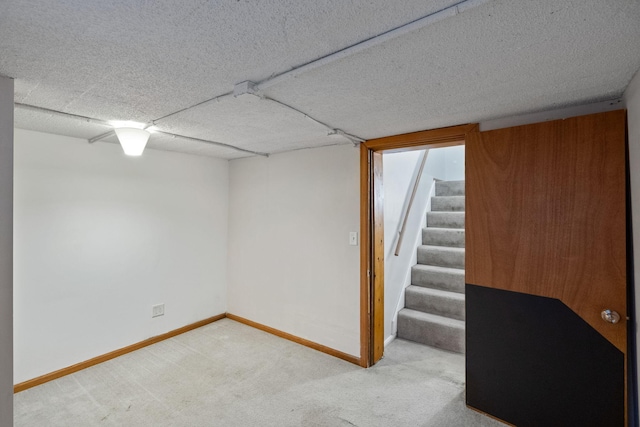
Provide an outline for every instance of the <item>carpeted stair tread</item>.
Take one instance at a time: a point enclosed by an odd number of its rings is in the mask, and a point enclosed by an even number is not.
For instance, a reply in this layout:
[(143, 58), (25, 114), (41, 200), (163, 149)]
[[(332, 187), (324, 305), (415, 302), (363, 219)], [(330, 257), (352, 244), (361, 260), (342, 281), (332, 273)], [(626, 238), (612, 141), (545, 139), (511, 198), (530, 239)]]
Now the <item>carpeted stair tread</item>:
[(435, 196), (431, 198), (431, 211), (465, 211), (465, 196)]
[(405, 308), (399, 311), (397, 321), (397, 337), (463, 354), (465, 350), (465, 248), (465, 181), (440, 181), (436, 183), (435, 196), (431, 198), (431, 209), (427, 214), (427, 227), (422, 229), (422, 245), (417, 248), (417, 264), (411, 268), (411, 285), (405, 288)]
[(463, 248), (465, 245), (465, 230), (463, 229), (440, 228), (436, 227), (427, 227), (422, 229), (422, 245), (440, 246), (457, 247)]
[(427, 227), (450, 228), (460, 229), (464, 229), (465, 225), (465, 212), (435, 212), (431, 211), (427, 213)]
[(460, 320), (465, 320), (465, 295), (460, 293), (440, 290), (415, 286), (408, 286), (405, 291), (405, 307), (407, 308)]
[(460, 353), (464, 353), (465, 345), (465, 322), (460, 320), (445, 317), (405, 308), (398, 313), (398, 337), (447, 350)]
[(415, 286), (437, 289), (453, 292), (461, 293), (465, 293), (465, 271), (462, 269), (446, 267), (436, 266), (417, 264), (412, 267), (411, 274), (411, 284)]
[(440, 181), (436, 182), (435, 193), (436, 196), (465, 196), (465, 180), (459, 181)]
[(458, 268), (463, 269), (465, 265), (465, 249), (440, 246), (420, 245), (417, 250), (417, 260), (418, 264), (441, 266), (442, 267)]

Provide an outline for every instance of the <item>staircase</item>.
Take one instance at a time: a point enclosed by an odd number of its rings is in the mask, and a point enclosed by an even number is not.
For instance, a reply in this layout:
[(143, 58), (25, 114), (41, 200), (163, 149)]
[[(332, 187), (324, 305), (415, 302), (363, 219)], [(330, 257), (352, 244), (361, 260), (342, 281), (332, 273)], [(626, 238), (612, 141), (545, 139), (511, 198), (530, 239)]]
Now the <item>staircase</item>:
[(464, 181), (438, 181), (436, 185), (435, 196), (431, 200), (431, 211), (427, 213), (427, 227), (422, 230), (422, 245), (417, 248), (417, 265), (412, 267), (411, 278), (411, 285), (405, 289), (405, 308), (398, 313), (397, 337), (456, 352), (465, 353), (465, 285), (464, 276), (465, 214)]

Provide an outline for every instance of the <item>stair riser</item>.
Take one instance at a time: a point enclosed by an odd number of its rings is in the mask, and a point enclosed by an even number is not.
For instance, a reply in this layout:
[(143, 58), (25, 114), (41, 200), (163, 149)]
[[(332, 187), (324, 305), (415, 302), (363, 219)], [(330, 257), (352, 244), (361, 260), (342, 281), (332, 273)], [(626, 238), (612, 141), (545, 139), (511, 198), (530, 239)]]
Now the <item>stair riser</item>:
[(464, 269), (465, 263), (464, 252), (458, 251), (453, 251), (441, 250), (420, 246), (417, 253), (417, 260), (419, 264), (440, 266), (445, 267)]
[(456, 247), (463, 248), (465, 245), (465, 233), (464, 229), (436, 229), (427, 227), (422, 230), (422, 244), (425, 245)]
[(464, 299), (456, 298), (449, 298), (441, 296), (431, 295), (425, 295), (418, 292), (413, 292), (407, 288), (405, 295), (405, 307), (415, 310), (460, 320), (465, 320), (465, 306)]
[(465, 195), (465, 181), (441, 181), (436, 183), (436, 196), (461, 196)]
[(465, 285), (464, 267), (465, 263), (465, 216), (464, 181), (436, 182), (436, 197), (431, 198), (431, 211), (427, 213), (427, 227), (422, 232), (422, 246), (418, 246), (417, 255), (418, 265), (414, 266), (411, 271), (412, 285), (405, 289), (405, 308), (398, 313), (398, 337), (442, 349), (460, 353), (465, 353), (465, 301), (464, 297)]
[(431, 211), (465, 211), (465, 200), (464, 196), (456, 196), (454, 197), (432, 197), (431, 202)]
[(465, 353), (465, 333), (463, 329), (438, 324), (406, 316), (401, 311), (398, 316), (398, 337), (431, 346), (451, 351), (461, 353)]
[(460, 229), (464, 229), (465, 225), (465, 216), (464, 212), (427, 212), (427, 226), (430, 227), (449, 228)]
[(412, 280), (411, 281), (412, 285), (460, 293), (464, 293), (465, 291), (464, 271), (461, 271), (460, 274), (456, 274), (447, 272), (436, 272), (419, 270), (418, 268), (412, 268), (411, 276)]

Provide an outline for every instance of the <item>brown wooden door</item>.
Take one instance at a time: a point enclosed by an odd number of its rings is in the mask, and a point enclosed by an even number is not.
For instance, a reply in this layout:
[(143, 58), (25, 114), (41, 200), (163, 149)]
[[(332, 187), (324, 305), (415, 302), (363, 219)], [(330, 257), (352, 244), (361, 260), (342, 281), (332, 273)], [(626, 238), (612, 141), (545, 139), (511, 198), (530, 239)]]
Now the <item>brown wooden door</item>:
[[(466, 262), (467, 304), (467, 402), (469, 406), (516, 425), (625, 425), (627, 324), (625, 111), (616, 111), (525, 126), (468, 134), (466, 147)], [(603, 309), (618, 312), (621, 320), (614, 324), (602, 320)]]

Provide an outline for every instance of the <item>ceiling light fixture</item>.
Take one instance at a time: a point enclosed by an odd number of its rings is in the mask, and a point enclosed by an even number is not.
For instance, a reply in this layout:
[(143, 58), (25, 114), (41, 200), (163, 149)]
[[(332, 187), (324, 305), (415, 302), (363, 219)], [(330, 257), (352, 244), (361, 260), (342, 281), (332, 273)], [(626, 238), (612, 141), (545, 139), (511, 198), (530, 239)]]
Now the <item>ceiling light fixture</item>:
[(139, 156), (142, 154), (150, 136), (150, 132), (146, 130), (137, 128), (127, 127), (123, 127), (119, 128), (115, 128), (115, 132), (125, 154), (129, 156)]

